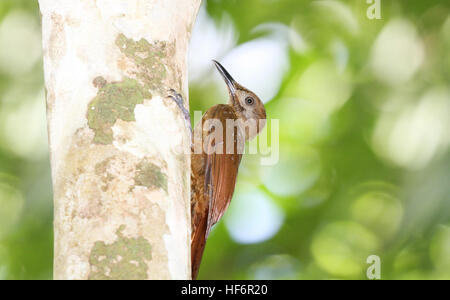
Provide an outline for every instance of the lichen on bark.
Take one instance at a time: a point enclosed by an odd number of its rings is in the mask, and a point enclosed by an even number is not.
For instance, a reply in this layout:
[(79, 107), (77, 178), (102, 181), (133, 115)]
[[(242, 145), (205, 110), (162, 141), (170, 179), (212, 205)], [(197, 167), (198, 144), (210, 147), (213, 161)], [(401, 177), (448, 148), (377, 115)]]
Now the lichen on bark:
[(144, 39), (137, 41), (127, 38), (124, 34), (120, 34), (116, 40), (116, 44), (124, 55), (134, 63), (138, 71), (133, 72), (137, 79), (144, 85), (144, 89), (160, 92), (164, 92), (164, 86), (163, 81), (167, 78), (168, 73), (166, 66), (170, 64), (169, 58), (173, 57), (175, 50), (174, 46), (164, 41), (156, 41), (152, 44)]
[(108, 172), (108, 166), (110, 162), (114, 157), (110, 157), (101, 162), (96, 164), (95, 167), (95, 173), (100, 177), (103, 184), (101, 187), (102, 191), (105, 192), (108, 190), (109, 182), (113, 180), (114, 178), (111, 173)]
[(107, 244), (102, 241), (96, 241), (90, 253), (89, 261), (91, 269), (89, 276), (89, 280), (143, 280), (148, 278), (147, 272), (148, 268), (147, 261), (151, 260), (151, 246), (149, 242), (142, 237), (134, 238), (127, 238), (122, 233), (126, 226), (122, 224), (116, 232), (118, 237), (116, 241), (111, 244)]
[(145, 159), (138, 164), (136, 168), (135, 183), (136, 186), (144, 186), (149, 189), (153, 189), (160, 188), (167, 192), (168, 188), (167, 175), (161, 171), (161, 168), (156, 165), (149, 160)]
[(101, 76), (94, 80), (94, 85), (98, 86), (99, 90), (96, 97), (89, 103), (87, 115), (88, 123), (89, 127), (95, 132), (94, 143), (99, 144), (111, 144), (113, 140), (113, 133), (112, 128), (118, 119), (130, 122), (135, 121), (134, 110), (137, 104), (143, 104), (145, 99), (151, 98), (151, 94), (147, 91), (134, 79), (126, 78), (120, 82), (107, 83)]
[(133, 66), (128, 70), (129, 76), (124, 76), (122, 81), (109, 83), (101, 76), (96, 77), (93, 82), (94, 86), (99, 89), (95, 98), (89, 103), (87, 112), (88, 126), (95, 132), (94, 143), (103, 145), (112, 144), (113, 140), (113, 133), (112, 128), (118, 119), (130, 122), (135, 121), (134, 110), (137, 104), (143, 104), (145, 99), (152, 99), (152, 92), (162, 94), (165, 86), (164, 82), (168, 74), (165, 66), (169, 64), (168, 57), (173, 57), (175, 50), (174, 46), (162, 41), (157, 41), (152, 44), (143, 38), (137, 42), (132, 39), (128, 39), (125, 35), (121, 34), (116, 38), (116, 45), (120, 50), (131, 62)]
[[(140, 274), (139, 279), (172, 279), (168, 265), (169, 257), (164, 238), (171, 234), (166, 217), (164, 206), (160, 204), (159, 199), (166, 201), (168, 194), (161, 188), (148, 188), (144, 186), (136, 186), (137, 166), (145, 160), (151, 161), (160, 168), (161, 173), (167, 174), (167, 164), (163, 161), (148, 157), (142, 158), (125, 151), (121, 151), (113, 145), (99, 146), (91, 144), (95, 133), (86, 127), (77, 131), (70, 146), (70, 151), (66, 157), (67, 163), (61, 173), (66, 175), (55, 188), (55, 196), (66, 200), (56, 206), (55, 214), (56, 220), (70, 220), (71, 225), (57, 228), (55, 233), (60, 237), (55, 243), (56, 262), (56, 272), (63, 273), (70, 269), (73, 257), (78, 257), (87, 265), (81, 276), (64, 278), (93, 279), (119, 279), (121, 274), (128, 279), (135, 277), (110, 271), (117, 263), (112, 255), (120, 248), (133, 249), (139, 240), (145, 245), (144, 238), (151, 246), (151, 260), (146, 260), (148, 277), (144, 277), (144, 270), (139, 268), (131, 270)], [(120, 224), (126, 224), (127, 228), (116, 235), (116, 231)], [(111, 263), (106, 264), (103, 260), (107, 257), (101, 253), (110, 253)], [(125, 262), (124, 267), (130, 270), (134, 267)], [(135, 264), (139, 260), (131, 259), (131, 264)], [(121, 260), (124, 255), (119, 253)], [(82, 249), (79, 241), (83, 242)]]

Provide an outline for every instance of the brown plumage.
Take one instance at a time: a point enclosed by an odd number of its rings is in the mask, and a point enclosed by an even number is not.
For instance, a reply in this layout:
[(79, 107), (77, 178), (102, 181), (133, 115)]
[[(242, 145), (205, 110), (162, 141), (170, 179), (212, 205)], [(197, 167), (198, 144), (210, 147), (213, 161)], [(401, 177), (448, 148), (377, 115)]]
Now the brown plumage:
[[(220, 104), (209, 109), (205, 114), (194, 132), (201, 131), (202, 141), (197, 141), (193, 134), (193, 144), (203, 141), (204, 146), (199, 154), (192, 153), (191, 160), (191, 219), (192, 225), (191, 248), (192, 278), (196, 279), (199, 269), (207, 238), (212, 226), (220, 220), (228, 207), (233, 195), (239, 167), (241, 160), (245, 141), (254, 138), (263, 128), (265, 123), (259, 125), (259, 120), (266, 120), (265, 106), (255, 94), (238, 84), (230, 75), (222, 65), (214, 60), (215, 64), (228, 86), (230, 99), (228, 104)], [(257, 127), (253, 130), (241, 125), (228, 124), (226, 120), (251, 121), (256, 121)], [(222, 140), (218, 134), (216, 126), (207, 126), (209, 120), (217, 120), (222, 126)], [(233, 139), (226, 140), (227, 132), (234, 132)], [(233, 146), (227, 148), (227, 143), (233, 142)]]

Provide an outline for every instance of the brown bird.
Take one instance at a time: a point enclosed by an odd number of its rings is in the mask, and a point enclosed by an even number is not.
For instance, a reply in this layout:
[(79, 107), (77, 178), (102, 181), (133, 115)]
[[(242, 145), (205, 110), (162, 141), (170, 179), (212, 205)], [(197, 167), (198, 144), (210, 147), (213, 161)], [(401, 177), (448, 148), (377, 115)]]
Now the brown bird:
[[(192, 280), (197, 277), (207, 238), (213, 225), (219, 221), (230, 204), (234, 191), (239, 167), (241, 160), (245, 142), (254, 138), (265, 127), (266, 113), (263, 102), (252, 92), (237, 83), (222, 65), (216, 61), (213, 62), (227, 84), (229, 95), (229, 104), (219, 104), (207, 110), (202, 119), (195, 127), (192, 143), (193, 147), (191, 157), (191, 224), (192, 228), (191, 243), (191, 256)], [(188, 119), (189, 114), (183, 106), (183, 102), (180, 95), (173, 91), (175, 96), (171, 96), (182, 110)]]

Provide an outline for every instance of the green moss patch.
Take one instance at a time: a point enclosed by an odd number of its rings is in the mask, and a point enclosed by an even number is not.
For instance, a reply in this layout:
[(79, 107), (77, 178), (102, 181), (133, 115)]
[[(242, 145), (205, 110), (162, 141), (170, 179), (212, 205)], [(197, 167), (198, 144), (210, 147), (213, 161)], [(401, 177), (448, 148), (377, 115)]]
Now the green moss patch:
[[(145, 91), (137, 81), (133, 79), (126, 78), (122, 82), (108, 83), (102, 82), (105, 84), (99, 90), (97, 96), (89, 103), (87, 115), (88, 123), (89, 127), (95, 132), (94, 143), (99, 144), (111, 144), (113, 140), (113, 136), (112, 127), (118, 119), (125, 121), (135, 121), (134, 110), (137, 104), (142, 104), (146, 98), (151, 98), (151, 95)], [(97, 85), (103, 79), (100, 77), (95, 79)]]
[(124, 55), (131, 59), (137, 67), (138, 71), (134, 73), (136, 77), (141, 82), (146, 90), (160, 91), (162, 89), (163, 83), (167, 76), (166, 64), (168, 63), (167, 58), (173, 55), (174, 51), (174, 47), (169, 45), (167, 42), (158, 41), (152, 44), (144, 39), (137, 41), (128, 38), (121, 33), (116, 40), (116, 44)]
[(100, 76), (94, 79), (93, 85), (98, 88), (98, 92), (95, 98), (89, 103), (87, 112), (88, 126), (95, 132), (94, 143), (107, 145), (113, 143), (113, 135), (112, 128), (118, 119), (125, 121), (135, 121), (134, 110), (137, 104), (142, 104), (145, 99), (152, 99), (152, 93), (164, 94), (164, 82), (168, 75), (166, 65), (171, 62), (167, 59), (175, 54), (175, 46), (166, 42), (160, 42), (150, 43), (144, 39), (137, 41), (128, 38), (121, 33), (116, 40), (116, 44), (120, 50), (135, 66), (130, 77), (125, 77), (122, 81), (109, 83), (104, 78)]
[(134, 179), (136, 186), (144, 186), (150, 189), (154, 189), (161, 188), (167, 192), (168, 186), (167, 175), (162, 172), (161, 168), (151, 162), (147, 159), (142, 160), (137, 166), (136, 174)]
[(147, 272), (148, 268), (146, 261), (151, 260), (151, 246), (149, 242), (142, 237), (136, 238), (127, 238), (122, 233), (126, 226), (122, 224), (116, 232), (118, 238), (113, 244), (107, 244), (102, 241), (96, 241), (90, 253), (89, 261), (91, 268), (89, 276), (89, 280), (143, 280), (148, 278)]

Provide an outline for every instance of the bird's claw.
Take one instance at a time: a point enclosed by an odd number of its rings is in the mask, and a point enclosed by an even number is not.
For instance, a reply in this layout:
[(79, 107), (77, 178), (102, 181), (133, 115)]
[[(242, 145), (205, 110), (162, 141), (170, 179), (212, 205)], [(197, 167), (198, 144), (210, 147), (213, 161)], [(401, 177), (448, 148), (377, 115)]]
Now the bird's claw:
[(190, 133), (191, 137), (191, 144), (192, 142), (192, 129), (190, 115), (189, 110), (185, 108), (184, 103), (184, 101), (182, 95), (175, 90), (173, 89), (169, 89), (168, 91), (169, 93), (168, 98), (171, 98), (177, 105), (183, 114), (186, 123), (186, 127), (187, 127)]
[(173, 89), (169, 89), (168, 91), (169, 93), (168, 97), (173, 99), (178, 105), (183, 105), (184, 101), (182, 95), (177, 92), (177, 91)]

